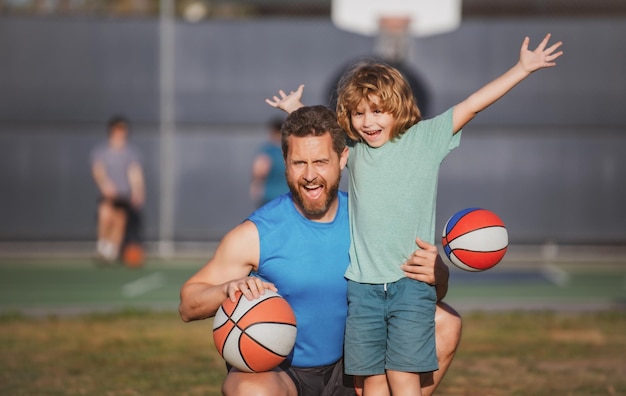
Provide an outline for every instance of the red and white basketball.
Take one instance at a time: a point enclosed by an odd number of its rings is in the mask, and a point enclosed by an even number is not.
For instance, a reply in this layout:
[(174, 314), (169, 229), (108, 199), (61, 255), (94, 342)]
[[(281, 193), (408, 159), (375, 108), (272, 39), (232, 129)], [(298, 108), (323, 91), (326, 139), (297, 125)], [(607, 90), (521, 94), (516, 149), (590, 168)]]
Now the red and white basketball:
[(217, 350), (227, 363), (245, 372), (262, 372), (271, 370), (280, 364), (291, 352), (295, 343), (297, 329), (295, 316), (288, 302), (281, 295), (267, 289), (259, 298), (250, 301), (239, 292), (235, 303), (229, 299), (225, 300), (215, 315), (213, 323), (213, 337)]
[(483, 271), (493, 267), (501, 261), (508, 249), (508, 234), (504, 223), (496, 214), (488, 210), (479, 208), (468, 208), (457, 212), (447, 221), (443, 229), (442, 244), (445, 254), (455, 266), (467, 271)]

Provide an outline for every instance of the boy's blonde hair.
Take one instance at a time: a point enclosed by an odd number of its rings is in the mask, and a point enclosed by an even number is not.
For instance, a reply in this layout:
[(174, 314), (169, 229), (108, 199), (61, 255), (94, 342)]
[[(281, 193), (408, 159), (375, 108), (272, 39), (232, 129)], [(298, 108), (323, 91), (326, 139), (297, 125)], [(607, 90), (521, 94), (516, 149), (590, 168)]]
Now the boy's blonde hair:
[(357, 141), (362, 139), (352, 127), (351, 120), (351, 112), (356, 109), (360, 102), (364, 99), (372, 105), (371, 96), (377, 96), (380, 102), (378, 108), (384, 112), (391, 113), (394, 118), (394, 125), (390, 136), (391, 140), (399, 136), (422, 119), (420, 111), (415, 101), (412, 90), (408, 82), (396, 68), (379, 61), (358, 61), (342, 75), (337, 88), (338, 97), (336, 110), (338, 122), (351, 139)]

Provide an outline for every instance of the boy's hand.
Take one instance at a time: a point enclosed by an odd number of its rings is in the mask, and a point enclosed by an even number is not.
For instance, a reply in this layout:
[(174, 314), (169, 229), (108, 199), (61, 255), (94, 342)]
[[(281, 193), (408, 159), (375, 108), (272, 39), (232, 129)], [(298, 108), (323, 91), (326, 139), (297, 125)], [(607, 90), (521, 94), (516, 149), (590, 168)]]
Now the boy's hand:
[(554, 52), (562, 45), (561, 40), (547, 48), (546, 47), (552, 34), (547, 34), (535, 50), (532, 51), (528, 49), (530, 40), (528, 36), (524, 38), (520, 52), (520, 63), (524, 70), (530, 73), (542, 68), (552, 67), (556, 65), (554, 61), (563, 54), (563, 51)]
[(289, 114), (299, 108), (305, 106), (301, 101), (303, 93), (304, 85), (300, 85), (296, 91), (291, 91), (288, 96), (282, 89), (278, 91), (279, 96), (276, 95), (271, 98), (273, 99), (265, 99), (266, 103), (273, 107), (282, 109)]

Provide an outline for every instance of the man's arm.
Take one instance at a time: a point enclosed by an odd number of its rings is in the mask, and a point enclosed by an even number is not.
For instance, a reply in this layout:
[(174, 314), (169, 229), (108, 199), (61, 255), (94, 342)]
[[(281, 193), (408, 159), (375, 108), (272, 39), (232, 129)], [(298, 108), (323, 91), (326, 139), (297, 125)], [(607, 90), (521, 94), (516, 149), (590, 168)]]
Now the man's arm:
[(257, 297), (267, 289), (277, 291), (273, 284), (263, 281), (259, 278), (248, 276), (251, 271), (257, 269), (259, 258), (259, 241), (258, 232), (255, 225), (249, 221), (245, 221), (229, 232), (219, 244), (213, 257), (210, 261), (188, 280), (183, 285), (180, 292), (179, 314), (184, 322), (203, 319), (214, 316), (219, 307), (226, 298), (234, 300), (236, 292), (240, 291), (249, 299)]
[(133, 162), (129, 167), (128, 172), (128, 176), (131, 189), (131, 201), (133, 205), (137, 208), (142, 207), (145, 201), (145, 185), (143, 171), (142, 166), (137, 162)]
[(435, 284), (437, 299), (439, 303), (447, 294), (449, 282), (449, 268), (443, 261), (440, 255), (437, 255), (435, 266)]
[(103, 197), (110, 198), (114, 197), (116, 192), (113, 184), (110, 180), (107, 174), (106, 169), (103, 163), (99, 160), (95, 160), (92, 165), (92, 174), (93, 178)]
[(532, 51), (528, 49), (529, 41), (529, 37), (524, 38), (520, 51), (520, 58), (516, 65), (499, 77), (481, 88), (462, 102), (456, 105), (453, 110), (453, 132), (456, 133), (460, 130), (480, 112), (498, 100), (532, 73), (542, 68), (552, 67), (556, 65), (554, 61), (563, 54), (563, 51), (554, 52), (562, 45), (562, 42), (557, 42), (546, 49), (551, 35), (547, 34), (537, 48)]

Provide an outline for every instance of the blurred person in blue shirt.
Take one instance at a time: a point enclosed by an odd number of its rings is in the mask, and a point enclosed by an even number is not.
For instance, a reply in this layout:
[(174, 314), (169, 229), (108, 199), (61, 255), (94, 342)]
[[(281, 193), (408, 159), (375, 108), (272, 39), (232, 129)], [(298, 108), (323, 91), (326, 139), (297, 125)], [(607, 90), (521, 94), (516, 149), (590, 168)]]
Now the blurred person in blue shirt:
[(283, 122), (283, 118), (274, 118), (268, 123), (269, 133), (268, 140), (261, 145), (254, 160), (251, 172), (252, 178), (249, 189), (250, 197), (255, 203), (258, 208), (277, 197), (289, 191), (285, 177), (285, 169), (284, 160), (281, 148), (281, 127)]

